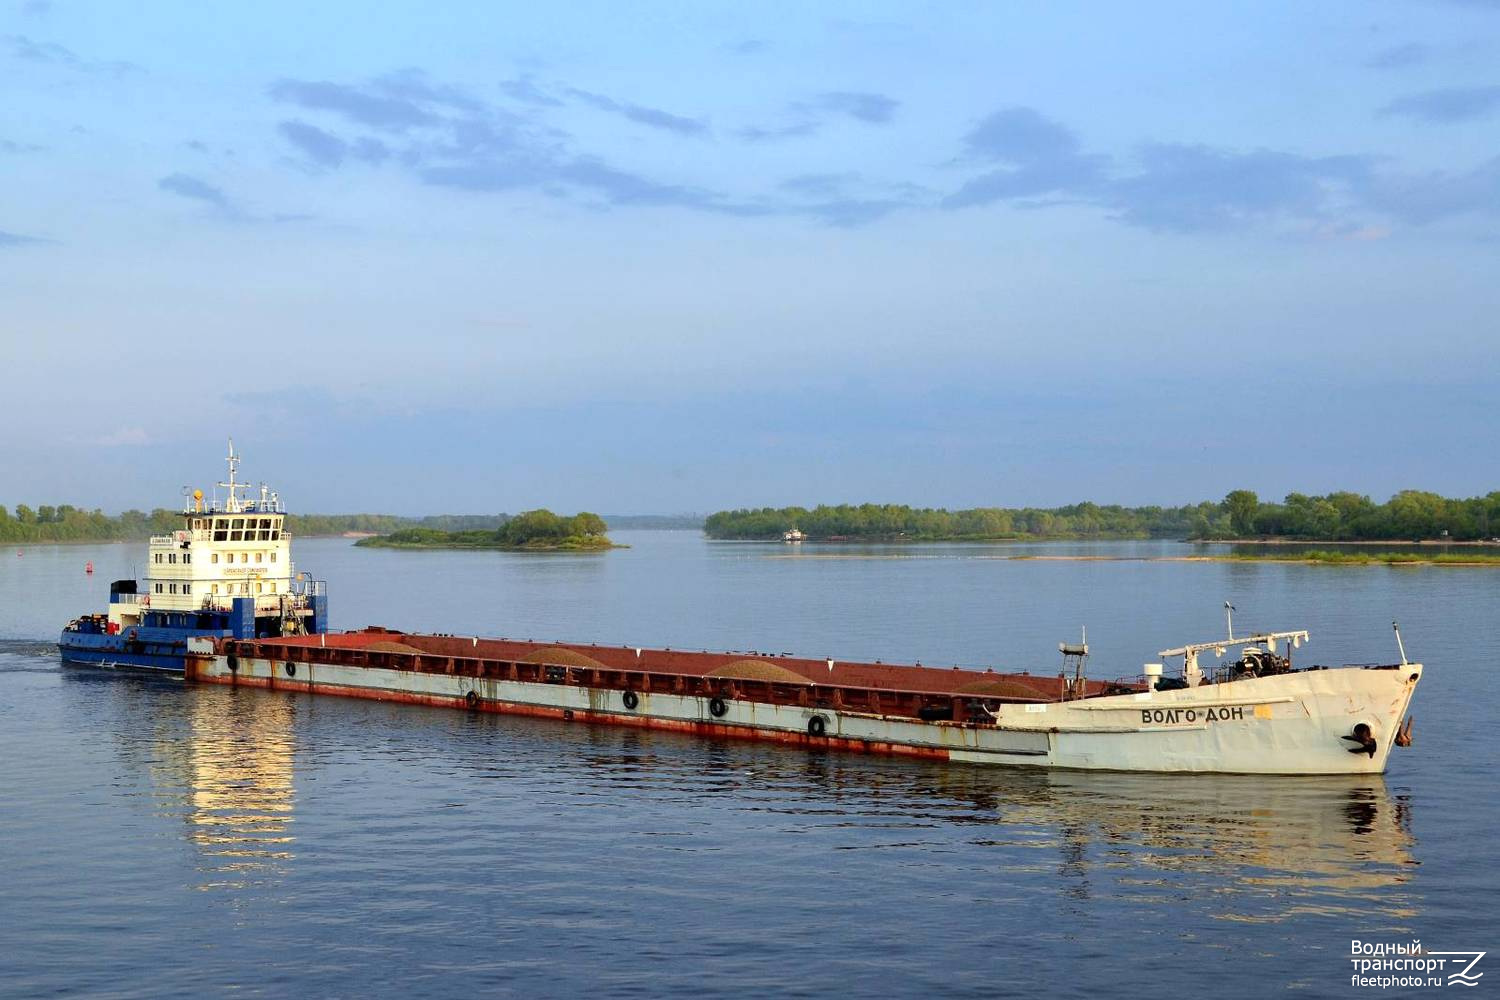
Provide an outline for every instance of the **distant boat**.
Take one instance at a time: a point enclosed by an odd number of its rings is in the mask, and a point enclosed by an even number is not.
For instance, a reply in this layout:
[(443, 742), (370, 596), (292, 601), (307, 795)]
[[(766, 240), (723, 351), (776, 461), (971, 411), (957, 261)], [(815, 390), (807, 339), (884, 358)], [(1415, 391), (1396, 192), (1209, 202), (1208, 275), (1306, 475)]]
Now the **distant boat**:
[(795, 527), (783, 533), (783, 541), (790, 544), (799, 543), (805, 540), (805, 534)]

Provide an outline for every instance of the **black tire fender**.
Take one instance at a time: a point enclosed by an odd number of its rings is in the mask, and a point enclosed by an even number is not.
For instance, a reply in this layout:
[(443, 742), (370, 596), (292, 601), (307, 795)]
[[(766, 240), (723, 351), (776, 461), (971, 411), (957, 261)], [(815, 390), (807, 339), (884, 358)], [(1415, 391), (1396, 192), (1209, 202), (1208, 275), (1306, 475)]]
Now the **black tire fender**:
[(727, 703), (721, 698), (715, 697), (710, 700), (709, 705), (709, 710), (712, 715), (717, 718), (722, 718), (727, 712)]
[(822, 737), (826, 736), (827, 726), (827, 719), (821, 715), (813, 715), (809, 720), (807, 724), (807, 730), (809, 735), (813, 737)]
[(478, 695), (474, 690), (470, 690), (465, 695), (465, 701), (467, 706), (471, 709), (477, 708), (480, 700)]
[(622, 696), (622, 703), (627, 710), (635, 710), (639, 704), (639, 696), (632, 690), (625, 690)]

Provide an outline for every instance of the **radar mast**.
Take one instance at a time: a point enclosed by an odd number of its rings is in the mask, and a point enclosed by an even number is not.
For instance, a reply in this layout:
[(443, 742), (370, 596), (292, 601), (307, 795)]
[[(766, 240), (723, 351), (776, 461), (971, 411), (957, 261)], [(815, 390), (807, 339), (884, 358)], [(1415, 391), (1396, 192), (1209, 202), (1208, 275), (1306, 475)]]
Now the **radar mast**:
[(243, 506), (238, 494), (240, 490), (247, 488), (244, 484), (236, 482), (236, 475), (240, 460), (240, 456), (235, 451), (232, 438), (230, 436), (227, 460), (228, 468), (228, 481), (216, 484), (229, 490), (225, 508), (227, 512), (239, 512), (243, 510)]

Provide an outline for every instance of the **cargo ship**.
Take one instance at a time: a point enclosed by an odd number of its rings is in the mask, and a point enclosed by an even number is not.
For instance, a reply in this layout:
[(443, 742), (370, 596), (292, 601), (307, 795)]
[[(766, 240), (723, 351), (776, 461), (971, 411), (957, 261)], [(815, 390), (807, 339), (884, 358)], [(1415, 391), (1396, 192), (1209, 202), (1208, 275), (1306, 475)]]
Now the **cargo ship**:
[[(696, 652), (406, 633), (372, 626), (359, 632), (248, 639), (206, 637), (189, 641), (187, 676), (190, 681), (678, 731), (704, 737), (768, 740), (809, 749), (902, 755), (969, 763), (1112, 771), (1245, 773), (1291, 775), (1383, 773), (1393, 746), (1409, 744), (1411, 725), (1401, 723), (1424, 668), (1410, 661), (1384, 665), (1296, 668), (1291, 653), (1310, 638), (1306, 631), (1265, 633), (1193, 644), (1162, 652), (1181, 659), (1181, 670), (1169, 676), (1161, 664), (1147, 664), (1142, 675), (1107, 683), (1083, 676), (1087, 645), (1063, 646), (1065, 669), (1055, 676), (797, 658), (786, 655)], [(1239, 649), (1229, 664), (1204, 672), (1199, 657)]]
[(257, 489), (237, 480), (240, 458), (229, 441), (228, 475), (207, 498), (200, 488), (184, 497), (181, 528), (149, 539), (146, 579), (113, 581), (106, 611), (76, 617), (63, 628), (57, 644), (64, 660), (75, 663), (182, 674), (190, 636), (245, 639), (319, 633), (327, 630), (327, 597), (325, 584), (296, 571), (291, 555), (291, 536), (285, 529), (286, 512), (277, 493), (262, 484)]
[[(1383, 773), (1393, 747), (1410, 744), (1411, 722), (1403, 722), (1424, 667), (1408, 661), (1397, 629), (1398, 664), (1294, 667), (1293, 655), (1310, 637), (1307, 631), (1257, 632), (1236, 638), (1229, 605), (1226, 637), (1167, 649), (1135, 675), (1107, 682), (1087, 677), (1088, 642), (1059, 644), (1064, 664), (1056, 675), (811, 659), (757, 652), (719, 653), (401, 632), (374, 626), (355, 632), (329, 632), (326, 588), (294, 570), (280, 498), (262, 484), (256, 496), (236, 478), (238, 459), (231, 441), (224, 497), (193, 491), (184, 504), (182, 529), (150, 540), (149, 571), (141, 589), (134, 580), (114, 583), (107, 612), (73, 620), (59, 636), (61, 655), (71, 662), (181, 672), (189, 682), (361, 698), (591, 723), (652, 728), (710, 737), (773, 741), (806, 749), (901, 755), (967, 763), (1089, 770), (1307, 775)], [(1211, 654), (1223, 665), (1200, 665)]]

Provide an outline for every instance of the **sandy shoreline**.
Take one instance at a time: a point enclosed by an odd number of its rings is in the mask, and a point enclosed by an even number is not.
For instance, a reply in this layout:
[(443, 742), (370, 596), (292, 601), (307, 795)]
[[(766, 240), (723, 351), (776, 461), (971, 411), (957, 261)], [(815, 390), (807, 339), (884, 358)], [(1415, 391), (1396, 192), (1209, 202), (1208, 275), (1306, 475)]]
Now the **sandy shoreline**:
[(1449, 559), (1417, 558), (1388, 561), (1371, 556), (1367, 559), (1333, 560), (1309, 558), (1298, 558), (1294, 555), (1210, 555), (1152, 556), (1110, 555), (1031, 555), (1027, 554), (1011, 555), (990, 554), (961, 556), (929, 553), (803, 553), (766, 554), (765, 559), (841, 560), (973, 559), (1003, 561), (1058, 562), (1146, 562), (1169, 563), (1269, 563), (1350, 567), (1386, 566), (1391, 567), (1485, 567), (1500, 568), (1500, 558), (1486, 559)]

